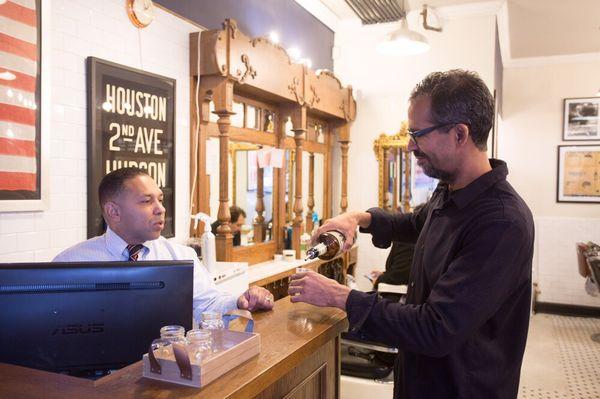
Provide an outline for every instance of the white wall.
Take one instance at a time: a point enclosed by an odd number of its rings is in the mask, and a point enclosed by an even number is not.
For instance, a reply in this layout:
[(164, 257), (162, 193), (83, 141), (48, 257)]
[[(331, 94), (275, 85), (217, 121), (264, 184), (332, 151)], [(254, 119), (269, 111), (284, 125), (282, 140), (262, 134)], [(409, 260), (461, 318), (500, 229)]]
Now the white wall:
[(0, 213), (0, 262), (49, 261), (62, 249), (86, 239), (86, 169), (86, 93), (85, 60), (89, 55), (176, 79), (176, 171), (176, 240), (183, 240), (188, 237), (189, 171), (189, 111), (190, 107), (189, 84), (189, 33), (200, 29), (159, 9), (156, 13), (156, 20), (148, 27), (139, 31), (128, 21), (123, 0), (44, 0), (43, 5), (50, 8), (50, 25), (50, 40), (52, 44), (51, 65), (51, 124), (43, 129), (43, 140), (50, 140), (50, 203), (48, 211), (40, 212)]
[[(413, 87), (430, 72), (455, 68), (461, 68), (477, 71), (490, 88), (494, 90), (495, 30), (495, 16), (489, 13), (485, 15), (455, 16), (445, 22), (443, 33), (423, 32), (431, 43), (431, 50), (423, 55), (394, 58), (377, 54), (375, 50), (376, 43), (388, 32), (398, 27), (394, 24), (361, 27), (359, 23), (344, 21), (339, 24), (336, 33), (336, 45), (339, 55), (335, 61), (335, 72), (345, 84), (351, 84), (355, 90), (357, 102), (357, 118), (353, 125), (349, 153), (348, 192), (349, 210), (363, 210), (378, 205), (378, 172), (376, 159), (372, 149), (374, 140), (382, 133), (391, 134), (398, 132), (401, 121), (406, 119), (409, 94)], [(383, 270), (388, 250), (375, 249), (370, 241), (370, 235), (360, 234), (357, 277), (375, 268)], [(357, 278), (362, 289), (370, 289), (370, 283), (362, 277)], [(408, 20), (411, 28), (419, 30), (415, 15), (411, 15)]]
[(584, 279), (578, 276), (575, 253), (575, 241), (590, 241), (600, 242), (600, 204), (556, 203), (557, 174), (557, 145), (598, 144), (598, 142), (562, 142), (563, 98), (593, 96), (600, 86), (600, 62), (587, 62), (504, 69), (504, 95), (502, 121), (499, 138), (499, 157), (507, 160), (509, 167), (509, 180), (532, 209), (536, 222), (536, 259), (534, 270), (540, 289), (539, 301), (600, 307), (600, 300), (587, 295), (584, 290)]

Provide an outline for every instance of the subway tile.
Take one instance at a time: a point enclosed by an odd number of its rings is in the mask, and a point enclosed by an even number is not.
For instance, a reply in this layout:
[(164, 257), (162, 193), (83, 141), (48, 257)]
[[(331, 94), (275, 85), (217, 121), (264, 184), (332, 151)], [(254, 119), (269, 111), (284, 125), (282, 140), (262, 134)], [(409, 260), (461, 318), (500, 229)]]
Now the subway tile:
[(57, 248), (61, 251), (67, 248), (76, 244), (82, 240), (79, 233), (80, 233), (78, 229), (63, 229), (55, 231), (57, 233), (50, 236), (50, 248)]
[(17, 234), (17, 251), (33, 251), (37, 249), (43, 248), (47, 248), (49, 245), (49, 232), (43, 231), (39, 232), (31, 232), (21, 233)]
[(16, 263), (31, 262), (35, 262), (35, 255), (34, 251), (30, 251), (18, 252), (16, 251), (11, 253), (0, 256), (0, 262), (5, 263)]
[(35, 231), (51, 231), (53, 232), (61, 229), (64, 227), (65, 217), (65, 213), (60, 212), (51, 211), (53, 212), (43, 212), (37, 215), (35, 221)]
[(0, 254), (6, 254), (15, 251), (15, 250), (17, 246), (17, 234), (4, 234), (0, 235)]
[(31, 212), (16, 212), (14, 213), (4, 213), (1, 220), (0, 225), (0, 234), (22, 233), (23, 232), (34, 231), (34, 221), (35, 213)]

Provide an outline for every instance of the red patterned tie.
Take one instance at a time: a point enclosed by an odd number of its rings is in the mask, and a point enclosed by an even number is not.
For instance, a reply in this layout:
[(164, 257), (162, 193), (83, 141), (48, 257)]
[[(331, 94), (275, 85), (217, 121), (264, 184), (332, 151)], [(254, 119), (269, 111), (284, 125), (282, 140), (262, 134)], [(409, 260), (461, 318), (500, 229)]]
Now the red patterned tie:
[(139, 256), (139, 254), (144, 247), (142, 244), (134, 244), (130, 245), (127, 245), (127, 249), (129, 253), (129, 261), (137, 261)]

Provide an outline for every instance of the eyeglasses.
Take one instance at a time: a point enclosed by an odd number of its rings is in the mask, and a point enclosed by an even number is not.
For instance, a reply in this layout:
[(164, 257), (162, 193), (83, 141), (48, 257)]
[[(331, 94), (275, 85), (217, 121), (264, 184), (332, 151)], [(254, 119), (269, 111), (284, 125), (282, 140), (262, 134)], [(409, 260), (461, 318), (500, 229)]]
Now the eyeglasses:
[(416, 139), (425, 135), (437, 129), (438, 129), (454, 124), (452, 123), (444, 123), (446, 124), (441, 124), (414, 131), (408, 131), (409, 136), (410, 136), (415, 143), (416, 143)]

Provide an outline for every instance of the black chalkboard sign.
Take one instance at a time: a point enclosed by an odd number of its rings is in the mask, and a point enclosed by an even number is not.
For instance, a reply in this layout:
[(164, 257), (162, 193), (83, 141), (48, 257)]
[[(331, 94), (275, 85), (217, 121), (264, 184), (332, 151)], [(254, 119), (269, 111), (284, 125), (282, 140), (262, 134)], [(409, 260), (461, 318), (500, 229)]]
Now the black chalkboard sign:
[(170, 78), (127, 67), (93, 57), (87, 57), (88, 171), (88, 207), (87, 230), (88, 238), (103, 234), (105, 226), (98, 200), (97, 190), (102, 177), (114, 170), (126, 167), (137, 167), (144, 170), (154, 179), (164, 195), (163, 205), (166, 209), (165, 227), (161, 235), (167, 237), (174, 237), (175, 202), (175, 80)]

